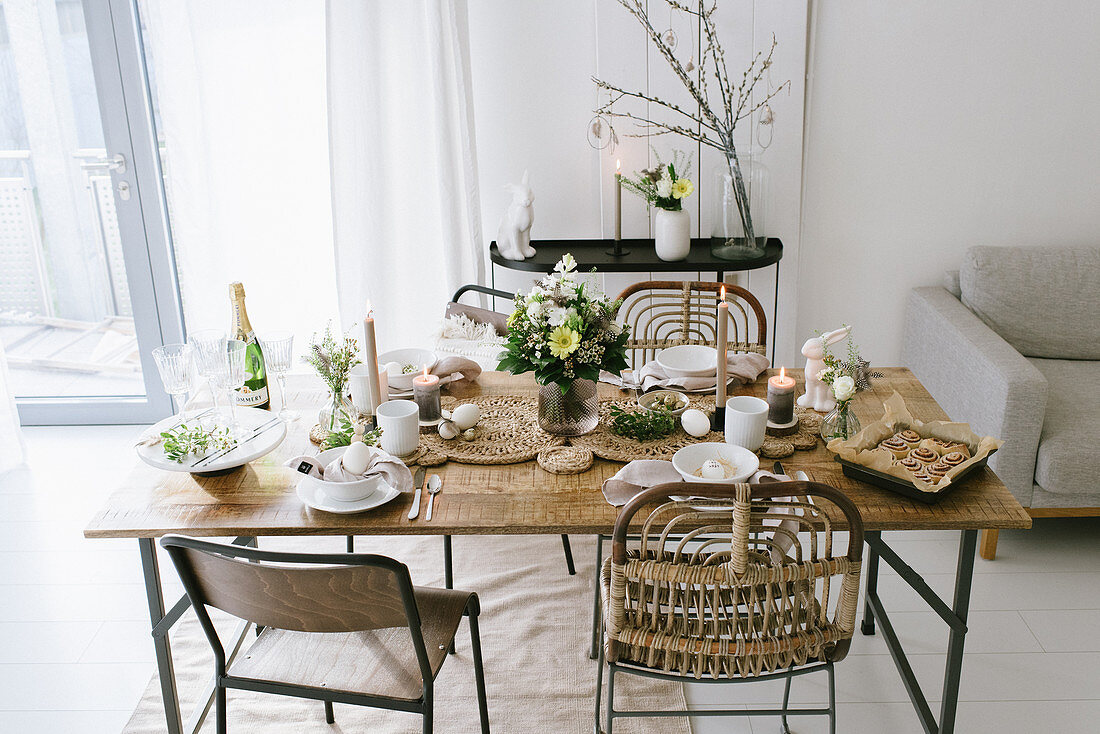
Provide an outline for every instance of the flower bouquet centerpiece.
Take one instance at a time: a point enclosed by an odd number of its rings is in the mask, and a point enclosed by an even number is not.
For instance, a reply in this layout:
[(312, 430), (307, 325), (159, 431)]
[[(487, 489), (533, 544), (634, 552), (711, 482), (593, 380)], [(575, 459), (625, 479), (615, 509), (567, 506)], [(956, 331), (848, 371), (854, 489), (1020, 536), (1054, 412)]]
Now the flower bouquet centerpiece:
[(596, 382), (602, 369), (616, 374), (626, 367), (627, 328), (618, 324), (614, 317), (621, 303), (592, 291), (587, 283), (577, 277), (575, 259), (567, 253), (556, 266), (555, 271), (525, 294), (516, 293), (516, 306), (508, 321), (509, 331), (498, 368), (516, 374), (533, 372), (539, 385), (539, 424), (545, 431), (558, 435), (581, 435), (594, 429), (598, 423), (598, 403), (596, 395)]
[(842, 359), (832, 354), (825, 345), (822, 360), (826, 366), (816, 377), (829, 386), (836, 404), (833, 410), (826, 415), (822, 422), (821, 435), (826, 443), (833, 439), (847, 440), (860, 431), (861, 425), (851, 408), (851, 401), (859, 391), (871, 389), (870, 379), (884, 377), (881, 373), (870, 370), (868, 362), (862, 357), (855, 341), (849, 336), (847, 348), (847, 359)]
[(632, 177), (620, 176), (620, 185), (644, 199), (648, 205), (657, 208), (655, 224), (655, 252), (662, 260), (673, 261), (685, 259), (690, 252), (690, 213), (682, 207), (682, 201), (693, 193), (694, 185), (689, 178), (691, 167), (690, 157), (680, 151), (675, 151), (672, 162), (664, 163), (654, 151), (657, 162), (655, 166), (641, 171)]
[(331, 322), (326, 327), (323, 335), (314, 334), (305, 361), (313, 367), (324, 382), (330, 393), (326, 406), (320, 411), (319, 424), (330, 433), (339, 431), (341, 416), (356, 415), (346, 395), (348, 381), (351, 368), (360, 364), (357, 341), (350, 336), (333, 334)]

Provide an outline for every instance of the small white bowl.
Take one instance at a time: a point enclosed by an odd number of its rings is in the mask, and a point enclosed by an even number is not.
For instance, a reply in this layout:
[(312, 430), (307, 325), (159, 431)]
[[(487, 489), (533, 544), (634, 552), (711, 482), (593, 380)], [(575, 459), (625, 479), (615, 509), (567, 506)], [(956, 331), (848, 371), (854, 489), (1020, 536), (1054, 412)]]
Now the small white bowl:
[(680, 407), (674, 408), (669, 408), (670, 414), (676, 417), (681, 416), (690, 406), (690, 401), (687, 395), (679, 391), (666, 389), (662, 389), (640, 395), (637, 399), (638, 405), (647, 411), (652, 412), (656, 409), (658, 401), (670, 395), (678, 399), (681, 403)]
[(687, 344), (670, 347), (663, 350), (657, 354), (656, 361), (666, 372), (671, 377), (695, 377), (715, 375), (717, 370), (717, 349), (708, 346)]
[[(756, 454), (741, 447), (723, 443), (696, 443), (681, 448), (673, 455), (672, 462), (673, 466), (687, 482), (729, 484), (745, 482), (759, 469), (759, 459)], [(694, 472), (700, 469), (704, 462), (713, 459), (720, 459), (736, 467), (737, 471), (733, 477), (726, 479), (705, 479), (694, 475)]]
[[(436, 364), (438, 360), (436, 353), (425, 349), (409, 348), (388, 351), (378, 356), (379, 365), (388, 365), (387, 372), (390, 389), (406, 392), (412, 390), (412, 380), (418, 375), (423, 373), (425, 367), (431, 370)], [(405, 372), (404, 367), (415, 367), (414, 371)]]
[[(343, 502), (357, 502), (365, 499), (373, 494), (380, 486), (384, 486), (385, 482), (378, 474), (365, 479), (349, 482), (339, 482), (323, 481), (311, 476), (304, 476), (301, 482), (313, 487), (318, 488), (331, 499)], [(343, 455), (347, 448), (343, 446), (321, 452), (317, 457), (317, 461), (324, 467)]]

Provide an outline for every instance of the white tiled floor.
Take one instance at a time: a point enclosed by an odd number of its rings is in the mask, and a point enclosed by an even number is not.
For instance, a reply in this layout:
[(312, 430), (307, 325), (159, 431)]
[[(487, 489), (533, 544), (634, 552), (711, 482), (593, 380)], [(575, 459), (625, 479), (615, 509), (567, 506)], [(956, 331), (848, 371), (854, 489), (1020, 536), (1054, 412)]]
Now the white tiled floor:
[[(32, 468), (0, 478), (0, 732), (119, 732), (153, 671), (138, 558), (134, 541), (85, 541), (80, 531), (118, 480), (116, 472), (132, 463), (127, 440), (137, 433), (135, 427), (25, 428)], [(1100, 520), (1039, 520), (1031, 532), (1002, 532), (998, 561), (977, 563), (957, 730), (964, 734), (1092, 731), (1100, 717), (1100, 601)], [(880, 635), (868, 638), (857, 633), (851, 655), (836, 668), (842, 734), (906, 734), (921, 731)], [(934, 710), (938, 708), (947, 627), (886, 567), (879, 588)], [(950, 598), (957, 550), (957, 533), (889, 533), (890, 543), (946, 598)], [(781, 683), (689, 687), (689, 698), (699, 707), (776, 705), (782, 694)], [(699, 719), (696, 734), (778, 731), (778, 720)], [(800, 704), (825, 701), (825, 682), (801, 678), (794, 683), (793, 699)], [(799, 734), (828, 731), (824, 721), (805, 719), (793, 722)]]

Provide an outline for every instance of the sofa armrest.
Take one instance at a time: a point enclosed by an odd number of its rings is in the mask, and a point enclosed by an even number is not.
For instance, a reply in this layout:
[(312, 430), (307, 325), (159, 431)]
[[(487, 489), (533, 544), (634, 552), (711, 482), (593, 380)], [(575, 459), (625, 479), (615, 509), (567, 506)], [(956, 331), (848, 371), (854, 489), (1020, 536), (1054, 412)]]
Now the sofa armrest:
[(1048, 383), (1040, 371), (946, 290), (939, 287), (914, 288), (908, 299), (903, 334), (903, 361), (953, 420), (967, 421), (978, 434), (998, 436), (1005, 444), (990, 460), (990, 465), (1023, 506), (1030, 506), (1033, 489), (1036, 455), (1047, 404)]

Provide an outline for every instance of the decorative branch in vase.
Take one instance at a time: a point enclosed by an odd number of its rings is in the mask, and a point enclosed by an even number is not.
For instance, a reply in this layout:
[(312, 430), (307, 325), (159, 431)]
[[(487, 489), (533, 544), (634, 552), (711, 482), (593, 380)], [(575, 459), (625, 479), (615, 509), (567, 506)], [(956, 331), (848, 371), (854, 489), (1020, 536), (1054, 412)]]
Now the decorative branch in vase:
[[(632, 120), (643, 130), (629, 135), (633, 137), (669, 134), (679, 135), (719, 151), (725, 159), (746, 244), (753, 248), (759, 233), (755, 232), (749, 198), (734, 137), (737, 124), (763, 109), (781, 91), (790, 89), (789, 79), (757, 100), (753, 100), (754, 89), (769, 69), (777, 43), (774, 36), (767, 52), (759, 51), (738, 82), (730, 78), (714, 17), (718, 8), (716, 0), (708, 8), (702, 1), (694, 8), (676, 0), (664, 0), (670, 10), (680, 12), (697, 19), (705, 45), (697, 68), (692, 61), (682, 62), (675, 56), (675, 49), (652, 23), (648, 0), (617, 0), (621, 5), (636, 18), (657, 50), (683, 85), (696, 109), (691, 111), (648, 92), (630, 90), (596, 77), (592, 79), (599, 89), (608, 92), (609, 100), (595, 110), (598, 118)], [(616, 110), (614, 105), (624, 99), (635, 99), (647, 102), (669, 113), (672, 121), (663, 121), (627, 111)]]
[(329, 403), (321, 412), (319, 419), (322, 426), (330, 432), (335, 432), (338, 428), (339, 416), (344, 412), (354, 414), (347, 402), (345, 393), (351, 368), (360, 364), (357, 339), (344, 335), (338, 336), (333, 334), (331, 321), (321, 336), (314, 334), (305, 361), (315, 369), (330, 392)]

